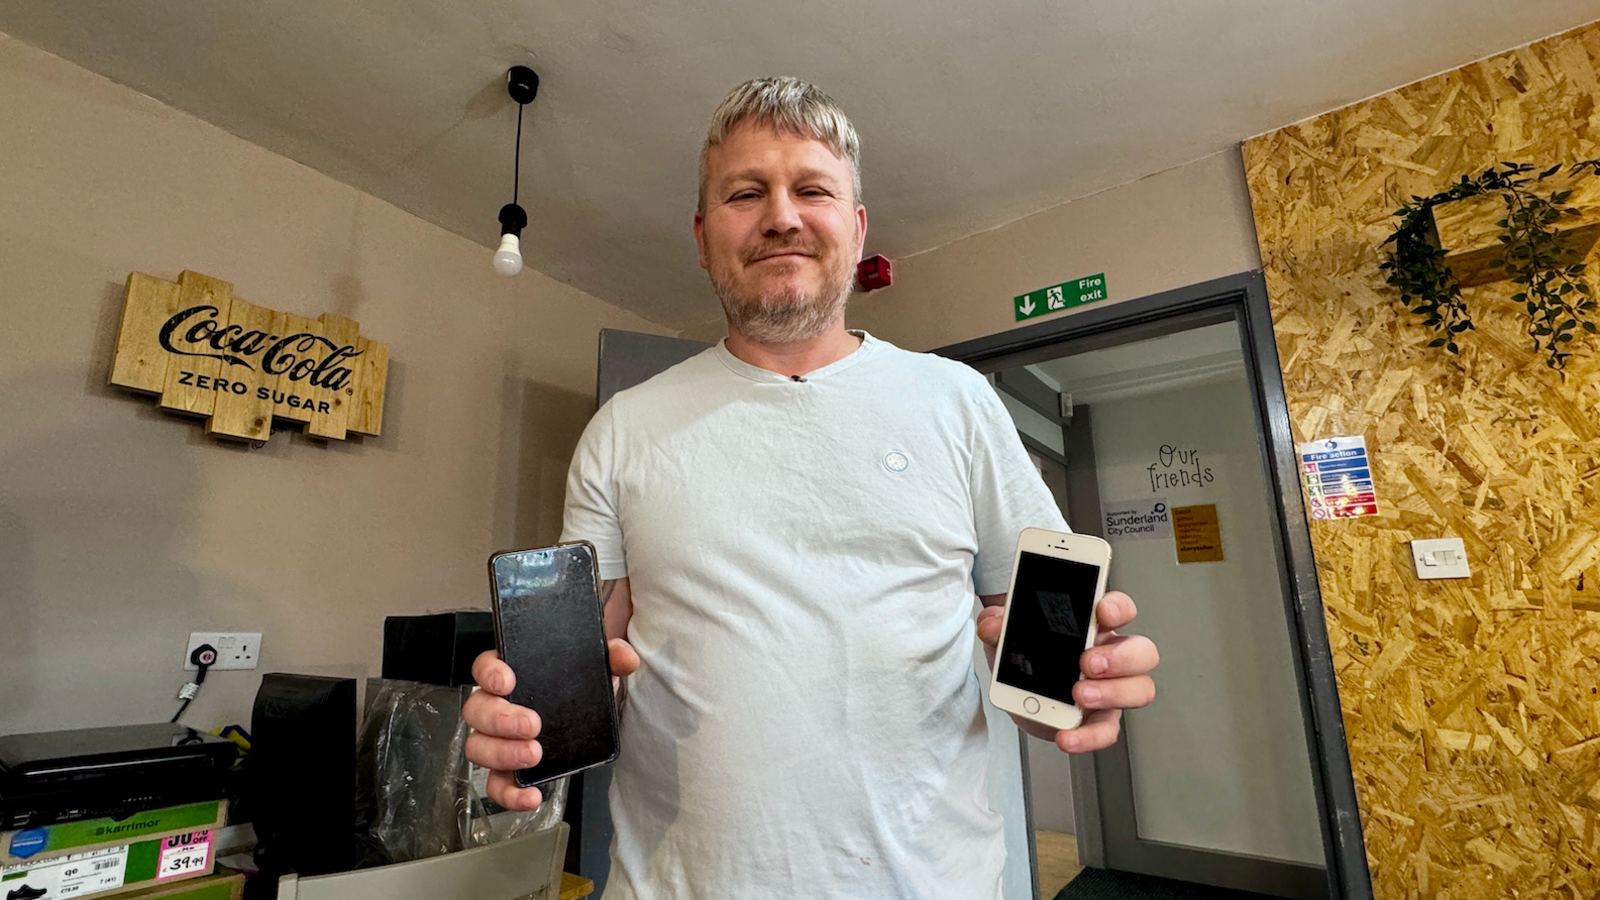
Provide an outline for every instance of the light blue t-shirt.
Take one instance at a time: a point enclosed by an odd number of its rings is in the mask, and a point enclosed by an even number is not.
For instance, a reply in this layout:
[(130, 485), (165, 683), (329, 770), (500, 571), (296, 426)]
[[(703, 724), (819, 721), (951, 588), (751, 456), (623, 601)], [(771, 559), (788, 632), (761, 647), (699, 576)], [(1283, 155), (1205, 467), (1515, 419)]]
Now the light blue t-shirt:
[(1007, 413), (982, 376), (960, 363), (900, 349), (863, 333), (858, 351), (797, 381), (738, 360), (721, 344), (615, 397), (596, 414), (580, 441), (569, 475), (563, 540), (589, 540), (598, 550), (602, 579), (630, 578), (634, 610), (628, 636), (643, 663), (631, 680), (609, 802), (615, 827), (607, 900), (749, 900), (756, 897), (969, 900), (997, 897), (1005, 854), (1000, 818), (986, 802), (987, 734), (972, 660), (974, 595), (1006, 592), (1018, 534), (1025, 526), (1066, 529), (1059, 510), (1022, 447)]

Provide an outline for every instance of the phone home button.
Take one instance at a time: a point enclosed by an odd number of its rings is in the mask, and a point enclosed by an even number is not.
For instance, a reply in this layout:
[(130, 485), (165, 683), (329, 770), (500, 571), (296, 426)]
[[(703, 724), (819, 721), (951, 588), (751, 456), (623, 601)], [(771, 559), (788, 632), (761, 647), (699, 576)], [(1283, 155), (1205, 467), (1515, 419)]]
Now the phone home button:
[(1039, 712), (1040, 704), (1038, 699), (1030, 696), (1023, 699), (1023, 707), (1025, 711), (1030, 714), (1035, 714)]

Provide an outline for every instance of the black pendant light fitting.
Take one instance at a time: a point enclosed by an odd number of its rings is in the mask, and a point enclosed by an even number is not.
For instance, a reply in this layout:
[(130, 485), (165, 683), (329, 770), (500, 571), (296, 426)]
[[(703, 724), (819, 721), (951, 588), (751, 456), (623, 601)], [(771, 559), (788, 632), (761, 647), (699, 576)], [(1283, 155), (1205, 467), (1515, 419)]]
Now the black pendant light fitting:
[(518, 105), (517, 127), (514, 156), (513, 201), (501, 208), (497, 217), (501, 226), (501, 242), (493, 258), (493, 265), (496, 272), (507, 277), (517, 275), (522, 269), (522, 257), (520, 251), (520, 232), (529, 223), (525, 210), (518, 204), (520, 180), (520, 146), (524, 106), (536, 97), (540, 79), (530, 67), (512, 66), (507, 73), (507, 92)]

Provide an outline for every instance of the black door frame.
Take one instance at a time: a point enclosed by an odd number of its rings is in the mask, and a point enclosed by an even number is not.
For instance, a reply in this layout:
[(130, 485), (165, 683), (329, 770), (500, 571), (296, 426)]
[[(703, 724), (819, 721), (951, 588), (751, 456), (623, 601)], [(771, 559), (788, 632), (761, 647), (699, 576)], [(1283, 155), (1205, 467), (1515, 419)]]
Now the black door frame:
[(1330, 896), (1342, 900), (1371, 900), (1372, 890), (1337, 685), (1301, 489), (1299, 471), (1264, 277), (1260, 271), (1251, 271), (1132, 300), (1084, 307), (1058, 318), (937, 349), (936, 354), (976, 366), (1039, 351), (1070, 341), (1080, 350), (1102, 336), (1108, 346), (1127, 342), (1133, 332), (1148, 337), (1194, 326), (1195, 317), (1211, 311), (1238, 322), (1257, 417), (1260, 452), (1277, 500), (1275, 537), (1284, 563), (1281, 586), (1293, 632), (1295, 670), (1312, 758), (1313, 781), (1324, 841)]

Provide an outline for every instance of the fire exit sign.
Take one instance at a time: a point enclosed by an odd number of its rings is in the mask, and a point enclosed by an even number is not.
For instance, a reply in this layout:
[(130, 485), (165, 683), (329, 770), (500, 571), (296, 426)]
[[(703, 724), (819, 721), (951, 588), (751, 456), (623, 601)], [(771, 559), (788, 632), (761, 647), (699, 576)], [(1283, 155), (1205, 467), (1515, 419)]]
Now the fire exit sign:
[(1102, 273), (1033, 291), (1014, 298), (1015, 320), (1019, 321), (1056, 312), (1106, 298), (1104, 273)]

